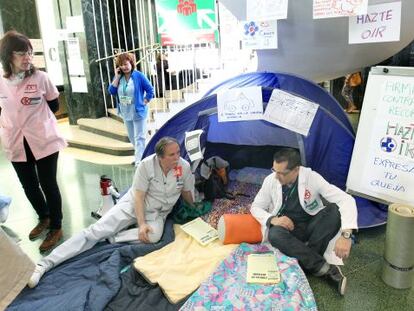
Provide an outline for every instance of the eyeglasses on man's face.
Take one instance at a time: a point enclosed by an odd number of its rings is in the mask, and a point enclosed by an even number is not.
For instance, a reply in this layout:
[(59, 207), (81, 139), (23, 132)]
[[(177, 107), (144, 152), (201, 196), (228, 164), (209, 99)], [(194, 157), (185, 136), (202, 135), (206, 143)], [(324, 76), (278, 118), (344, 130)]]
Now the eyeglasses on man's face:
[(31, 51), (15, 51), (14, 50), (13, 55), (21, 57), (28, 56), (32, 57), (33, 55), (33, 51), (29, 50)]
[(292, 170), (293, 169), (289, 169), (279, 172), (275, 169), (273, 167), (271, 168), (272, 172), (276, 173), (276, 175), (283, 176), (285, 176), (289, 174)]

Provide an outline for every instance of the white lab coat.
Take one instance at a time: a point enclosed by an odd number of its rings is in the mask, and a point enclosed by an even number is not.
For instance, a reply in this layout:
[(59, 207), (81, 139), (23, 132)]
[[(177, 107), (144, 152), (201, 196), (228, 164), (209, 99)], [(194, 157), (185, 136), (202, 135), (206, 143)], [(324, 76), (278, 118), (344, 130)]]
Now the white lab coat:
[[(341, 230), (350, 229), (357, 229), (357, 210), (354, 198), (337, 187), (327, 182), (322, 176), (308, 168), (301, 166), (299, 170), (298, 183), (298, 193), (300, 203), (305, 212), (311, 215), (315, 215), (325, 207), (322, 202), (321, 195), (330, 202), (338, 205), (341, 218), (341, 229), (337, 234), (330, 242), (325, 252), (324, 256), (328, 263), (338, 265), (343, 264), (342, 259), (336, 256), (334, 250), (336, 240), (340, 237)], [(262, 231), (263, 242), (267, 241), (268, 235), (268, 228), (266, 225), (268, 218), (277, 214), (282, 205), (282, 186), (276, 178), (275, 172), (266, 177), (261, 188), (252, 204), (251, 211), (252, 215), (260, 222)]]

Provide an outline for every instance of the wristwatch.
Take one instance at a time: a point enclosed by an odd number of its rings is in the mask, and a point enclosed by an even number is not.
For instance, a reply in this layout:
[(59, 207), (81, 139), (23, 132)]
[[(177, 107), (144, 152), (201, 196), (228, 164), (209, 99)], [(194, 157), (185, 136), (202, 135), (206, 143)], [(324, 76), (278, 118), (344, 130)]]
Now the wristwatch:
[(352, 232), (346, 231), (342, 231), (341, 234), (341, 236), (345, 238), (346, 239), (350, 239), (352, 235)]

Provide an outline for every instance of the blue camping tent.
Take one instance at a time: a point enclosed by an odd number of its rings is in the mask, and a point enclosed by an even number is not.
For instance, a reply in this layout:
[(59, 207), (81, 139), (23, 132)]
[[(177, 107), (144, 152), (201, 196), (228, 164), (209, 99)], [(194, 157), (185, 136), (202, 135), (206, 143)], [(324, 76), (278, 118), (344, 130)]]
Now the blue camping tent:
[[(160, 128), (148, 144), (144, 153), (144, 157), (154, 152), (155, 143), (163, 136), (171, 136), (177, 138), (181, 144), (182, 156), (185, 156), (184, 139), (185, 132), (197, 129), (203, 129), (205, 134), (201, 143), (206, 147), (205, 156), (219, 155), (227, 159), (229, 155), (234, 154), (240, 146), (251, 146), (250, 150), (257, 159), (264, 156), (262, 151), (271, 146), (286, 146), (300, 149), (303, 164), (320, 173), (326, 180), (344, 190), (355, 138), (351, 125), (345, 113), (335, 99), (328, 93), (320, 87), (312, 82), (299, 77), (283, 73), (250, 73), (231, 79), (220, 84), (208, 92), (203, 98), (172, 117), (164, 126)], [(262, 86), (262, 92), (265, 109), (273, 88), (278, 88), (315, 102), (320, 105), (308, 135), (304, 136), (263, 120), (228, 122), (218, 122), (217, 113), (217, 98), (215, 92), (228, 88), (249, 86), (253, 85)], [(386, 219), (386, 208), (382, 205), (356, 196), (359, 216), (358, 221), (360, 228), (383, 224)], [(271, 167), (271, 161), (264, 164)], [(262, 149), (259, 153), (255, 146)]]

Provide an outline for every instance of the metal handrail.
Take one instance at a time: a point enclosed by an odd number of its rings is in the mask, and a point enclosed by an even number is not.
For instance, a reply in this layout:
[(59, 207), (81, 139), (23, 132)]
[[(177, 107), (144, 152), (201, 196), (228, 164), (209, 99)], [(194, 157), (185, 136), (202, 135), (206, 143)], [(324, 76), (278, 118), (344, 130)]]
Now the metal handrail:
[[(129, 50), (125, 51), (124, 52), (110, 55), (103, 58), (96, 59), (95, 62), (101, 62), (101, 61), (116, 57), (117, 56), (120, 54), (127, 53), (135, 52), (136, 51), (148, 49), (155, 50), (161, 47), (162, 46), (158, 43), (154, 44), (153, 44), (142, 47)], [(140, 61), (136, 63), (138, 64)]]

